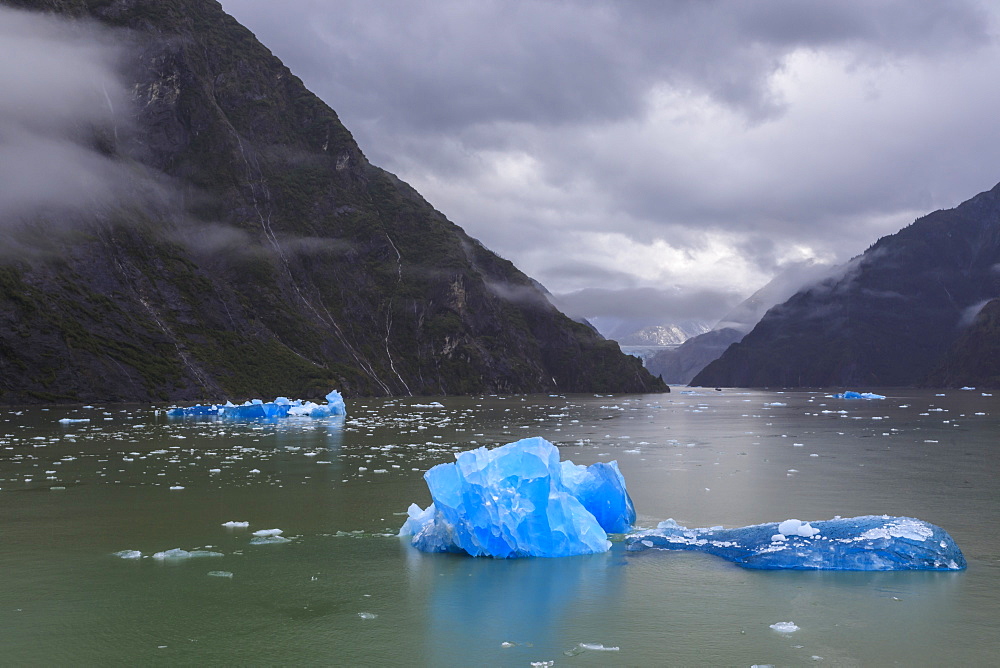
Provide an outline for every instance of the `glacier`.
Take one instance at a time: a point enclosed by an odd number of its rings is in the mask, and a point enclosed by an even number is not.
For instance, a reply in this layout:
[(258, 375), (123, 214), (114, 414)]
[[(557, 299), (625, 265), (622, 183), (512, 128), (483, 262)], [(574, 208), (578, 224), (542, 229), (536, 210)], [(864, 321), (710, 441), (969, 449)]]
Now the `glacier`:
[(631, 533), (626, 539), (626, 550), (634, 552), (656, 548), (668, 550), (694, 550), (719, 556), (745, 568), (766, 569), (874, 571), (919, 570), (953, 571), (966, 569), (968, 563), (952, 537), (940, 527), (915, 518), (871, 515), (805, 523), (796, 519), (731, 529), (717, 527), (689, 529), (669, 520), (660, 523), (656, 529)]
[(293, 416), (302, 416), (316, 418), (346, 415), (346, 405), (340, 392), (333, 390), (325, 396), (327, 403), (322, 404), (301, 400), (291, 400), (285, 397), (278, 397), (270, 402), (264, 402), (260, 399), (254, 399), (238, 406), (229, 401), (225, 404), (197, 405), (190, 407), (176, 407), (166, 411), (169, 417), (191, 417), (214, 416), (240, 420), (265, 419), (277, 419)]
[(608, 533), (626, 533), (635, 521), (635, 510), (616, 462), (577, 465), (568, 460), (560, 462), (557, 447), (540, 437), (523, 439), (488, 451), (485, 447), (458, 453), (454, 463), (439, 464), (424, 474), (433, 501), (425, 510), (412, 503), (398, 535), (411, 537), (412, 545), (424, 552), (447, 552), (500, 558), (569, 556), (605, 552), (611, 548)]

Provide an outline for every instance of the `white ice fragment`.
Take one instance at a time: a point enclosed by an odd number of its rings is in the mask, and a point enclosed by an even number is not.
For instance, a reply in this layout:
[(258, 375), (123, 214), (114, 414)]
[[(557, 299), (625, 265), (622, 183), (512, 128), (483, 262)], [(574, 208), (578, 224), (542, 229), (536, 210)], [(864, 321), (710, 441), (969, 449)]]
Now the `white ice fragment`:
[(138, 559), (142, 557), (141, 551), (135, 550), (123, 550), (112, 554), (122, 559)]
[(185, 487), (180, 485), (175, 485), (168, 488), (172, 491), (177, 491), (185, 489)]
[(156, 553), (151, 558), (161, 561), (168, 560), (177, 560), (193, 558), (208, 557), (220, 557), (225, 556), (221, 553), (204, 550), (197, 550), (189, 551), (178, 548)]
[(261, 529), (263, 530), (258, 530), (252, 533), (255, 536), (263, 537), (270, 536), (278, 536), (282, 534), (284, 530), (278, 529)]
[(281, 544), (290, 542), (292, 540), (278, 535), (266, 535), (264, 536), (256, 536), (250, 540), (250, 545), (256, 545)]
[(785, 622), (780, 622), (770, 625), (770, 628), (778, 632), (783, 633), (791, 633), (799, 630), (801, 628), (790, 621)]
[(207, 576), (226, 578), (233, 578), (233, 573), (228, 571), (208, 571)]
[(359, 612), (358, 616), (362, 619), (368, 620), (375, 619), (379, 616), (377, 614), (369, 612)]
[(578, 646), (582, 649), (592, 651), (620, 651), (620, 647), (616, 646), (605, 646), (599, 643), (579, 643)]
[(810, 526), (809, 522), (802, 522), (796, 519), (789, 519), (782, 522), (778, 525), (778, 529), (779, 533), (785, 536), (794, 536), (811, 537), (821, 532)]
[(228, 528), (246, 528), (250, 525), (248, 521), (228, 521), (220, 525)]

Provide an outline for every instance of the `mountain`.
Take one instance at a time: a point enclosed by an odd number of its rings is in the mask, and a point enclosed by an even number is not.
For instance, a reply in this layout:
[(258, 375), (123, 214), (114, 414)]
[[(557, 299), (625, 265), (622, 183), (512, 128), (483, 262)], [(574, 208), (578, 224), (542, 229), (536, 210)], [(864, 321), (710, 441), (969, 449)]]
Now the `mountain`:
[(692, 384), (707, 386), (826, 386), (849, 387), (906, 386), (920, 384), (960, 334), (970, 315), (983, 302), (1000, 295), (1000, 184), (950, 210), (935, 211), (894, 234), (883, 238), (835, 274), (769, 310), (755, 328), (739, 343), (734, 345), (693, 379)]
[(622, 336), (614, 337), (621, 345), (632, 346), (642, 346), (651, 345), (655, 346), (678, 345), (694, 336), (710, 331), (709, 324), (691, 321), (680, 324), (654, 325), (645, 327)]
[[(347, 394), (401, 395), (500, 392), (667, 392), (666, 386), (590, 328), (564, 317), (531, 279), (466, 234), (397, 177), (369, 163), (338, 116), (214, 0), (2, 0), (3, 19), (20, 22), (53, 52), (84, 42), (15, 94), (46, 92), (50, 107), (33, 114), (0, 104), (0, 114), (16, 114), (23, 140), (41, 148), (24, 154), (29, 162), (51, 157), (33, 182), (28, 168), (19, 210), (0, 206), (0, 402), (190, 400), (282, 395), (316, 397), (336, 386)], [(85, 79), (106, 64), (91, 56), (107, 43), (112, 77)], [(42, 75), (56, 82), (47, 91)]]
[(645, 360), (645, 366), (652, 374), (661, 377), (666, 383), (687, 384), (704, 368), (723, 354), (731, 344), (738, 342), (756, 325), (770, 307), (787, 299), (805, 285), (817, 282), (833, 269), (827, 264), (811, 260), (791, 265), (724, 316), (711, 330), (688, 339), (676, 348), (657, 352)]
[(745, 335), (744, 331), (730, 327), (710, 331), (688, 339), (677, 348), (659, 351), (645, 360), (645, 366), (650, 373), (662, 378), (666, 383), (688, 384), (704, 367), (721, 356), (730, 345), (742, 339)]
[(956, 387), (971, 386), (979, 388), (1000, 388), (1000, 299), (993, 299), (982, 307), (969, 327), (959, 336), (926, 379), (925, 384), (935, 387)]

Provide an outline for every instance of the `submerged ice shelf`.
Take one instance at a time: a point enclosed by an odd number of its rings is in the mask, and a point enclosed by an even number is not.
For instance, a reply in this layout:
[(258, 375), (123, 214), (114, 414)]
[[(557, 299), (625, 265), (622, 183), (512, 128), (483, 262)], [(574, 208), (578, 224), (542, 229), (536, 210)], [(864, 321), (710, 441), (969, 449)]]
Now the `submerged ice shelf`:
[(558, 449), (549, 441), (536, 437), (521, 440), (492, 450), (481, 448), (456, 454), (456, 462), (434, 466), (424, 476), (434, 501), (424, 510), (412, 503), (408, 510), (409, 517), (398, 534), (412, 537), (412, 545), (425, 552), (452, 552), (499, 558), (528, 557), (556, 557), (605, 552), (611, 547), (606, 534), (627, 532), (635, 519), (635, 510), (616, 462), (594, 464), (587, 467), (559, 460)]
[(326, 396), (327, 404), (317, 404), (311, 401), (291, 400), (285, 397), (279, 397), (270, 402), (264, 402), (258, 398), (240, 405), (229, 402), (225, 404), (197, 405), (190, 407), (180, 407), (169, 410), (166, 415), (173, 417), (217, 416), (239, 420), (264, 419), (275, 419), (296, 416), (319, 418), (346, 414), (345, 402), (340, 392), (333, 390)]
[(657, 529), (630, 534), (626, 540), (628, 551), (641, 551), (653, 548), (672, 550), (694, 550), (720, 556), (746, 568), (762, 569), (886, 571), (895, 570), (961, 570), (966, 568), (966, 560), (952, 537), (940, 527), (915, 518), (882, 516), (862, 516), (807, 523), (795, 519), (732, 529), (716, 528), (688, 529), (671, 520), (661, 522)]

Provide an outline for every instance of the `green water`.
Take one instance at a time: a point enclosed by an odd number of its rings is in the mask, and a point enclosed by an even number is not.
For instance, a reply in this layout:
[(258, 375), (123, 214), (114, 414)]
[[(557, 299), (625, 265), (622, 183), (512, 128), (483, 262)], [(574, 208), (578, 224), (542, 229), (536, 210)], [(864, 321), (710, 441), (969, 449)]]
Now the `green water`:
[[(287, 420), (272, 424), (169, 419), (151, 406), (115, 406), (3, 409), (0, 420), (0, 665), (527, 665), (551, 661), (558, 666), (631, 665), (809, 665), (852, 666), (995, 665), (1000, 652), (1000, 399), (978, 392), (901, 390), (882, 401), (843, 401), (818, 393), (710, 392), (665, 395), (453, 398), (351, 401), (347, 420)], [(768, 521), (886, 513), (919, 517), (948, 529), (963, 550), (970, 568), (962, 573), (761, 572), (744, 570), (709, 555), (652, 551), (630, 554), (618, 542), (608, 554), (564, 559), (497, 561), (418, 553), (394, 536), (409, 504), (430, 502), (421, 473), (460, 450), (538, 435), (559, 445), (563, 456), (581, 464), (616, 459), (626, 479), (643, 527), (670, 517), (687, 526), (739, 526)], [(209, 550), (223, 556), (162, 562), (151, 555), (174, 548)], [(253, 531), (278, 528), (291, 541), (283, 544), (252, 545)], [(792, 620), (801, 630), (783, 635), (768, 626)], [(122, 550), (142, 551), (140, 560), (115, 557)], [(227, 521), (249, 521), (249, 528), (225, 529)], [(60, 418), (90, 419), (63, 425)]]

